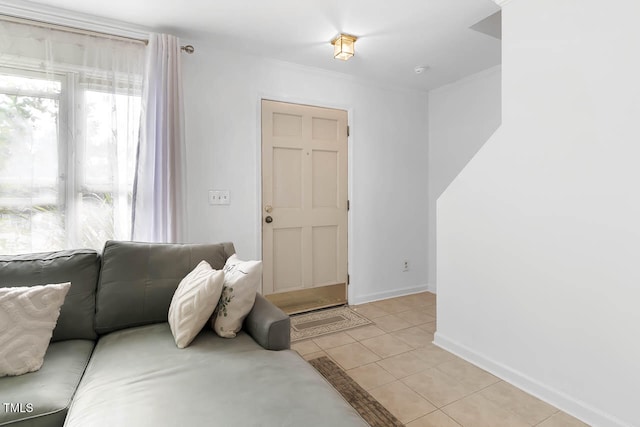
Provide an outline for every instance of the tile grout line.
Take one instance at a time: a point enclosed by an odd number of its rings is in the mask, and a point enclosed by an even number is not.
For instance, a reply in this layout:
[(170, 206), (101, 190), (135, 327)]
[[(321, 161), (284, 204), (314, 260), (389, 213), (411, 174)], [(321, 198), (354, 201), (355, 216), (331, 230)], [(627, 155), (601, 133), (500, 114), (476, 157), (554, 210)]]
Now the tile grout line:
[(533, 426), (538, 426), (540, 425), (554, 416), (561, 412), (560, 409), (553, 407), (557, 410), (555, 412), (542, 420)]

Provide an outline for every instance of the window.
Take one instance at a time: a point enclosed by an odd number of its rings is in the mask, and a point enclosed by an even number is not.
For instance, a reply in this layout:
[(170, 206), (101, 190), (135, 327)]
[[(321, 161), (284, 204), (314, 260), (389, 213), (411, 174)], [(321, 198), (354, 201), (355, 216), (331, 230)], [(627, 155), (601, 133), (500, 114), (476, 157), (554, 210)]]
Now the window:
[[(12, 253), (53, 250), (68, 247), (85, 247), (100, 248), (107, 239), (128, 239), (130, 235), (131, 199), (135, 162), (135, 152), (139, 126), (140, 97), (123, 94), (114, 94), (62, 84), (72, 79), (61, 74), (58, 80), (43, 79), (32, 73), (6, 70), (0, 74), (0, 248), (2, 253)], [(68, 99), (79, 98), (84, 114), (78, 115), (71, 111)], [(75, 129), (81, 138), (71, 138), (65, 134), (64, 129)], [(115, 130), (112, 127), (111, 114), (118, 114)], [(82, 161), (74, 161), (79, 155)]]
[[(81, 178), (76, 184), (78, 190), (77, 203), (79, 234), (76, 239), (82, 247), (102, 247), (104, 242), (109, 239), (128, 240), (131, 236), (131, 224), (132, 192), (135, 173), (135, 164), (140, 117), (141, 97), (122, 94), (113, 95), (108, 93), (86, 90), (84, 96), (87, 112), (85, 125), (87, 137), (83, 151), (84, 159)], [(107, 118), (112, 114), (117, 114), (116, 127), (112, 129)], [(115, 104), (115, 113), (111, 110)]]
[(2, 73), (0, 77), (0, 245), (3, 253), (16, 253), (24, 249), (52, 247), (64, 247), (64, 201), (61, 205), (59, 181), (60, 172), (59, 157), (58, 124), (60, 113), (61, 82), (13, 75)]
[[(0, 28), (3, 37), (12, 39), (0, 56), (0, 253), (9, 254), (58, 250), (66, 248), (101, 248), (107, 239), (129, 239), (131, 231), (131, 208), (140, 115), (143, 47), (138, 44), (96, 38), (20, 24), (2, 22)], [(48, 43), (46, 49), (35, 49), (33, 44)], [(121, 60), (122, 53), (127, 54), (126, 61)]]

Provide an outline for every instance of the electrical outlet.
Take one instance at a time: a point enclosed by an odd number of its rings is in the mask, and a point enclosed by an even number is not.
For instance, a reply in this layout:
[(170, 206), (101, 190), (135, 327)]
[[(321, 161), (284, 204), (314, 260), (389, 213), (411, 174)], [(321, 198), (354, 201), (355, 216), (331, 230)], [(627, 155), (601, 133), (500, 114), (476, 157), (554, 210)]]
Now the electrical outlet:
[(403, 272), (405, 272), (409, 271), (409, 261), (407, 260), (406, 259), (403, 263)]

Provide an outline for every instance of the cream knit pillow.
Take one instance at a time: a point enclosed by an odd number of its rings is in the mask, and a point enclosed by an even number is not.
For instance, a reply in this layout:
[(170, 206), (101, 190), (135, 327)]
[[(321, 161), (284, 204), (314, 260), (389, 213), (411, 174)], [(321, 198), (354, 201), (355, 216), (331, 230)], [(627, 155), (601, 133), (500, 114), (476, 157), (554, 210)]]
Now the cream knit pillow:
[(68, 283), (18, 287), (10, 287), (0, 288), (0, 377), (19, 375), (39, 370), (43, 363), (46, 352), (60, 313), (60, 309), (72, 283)]
[(262, 261), (241, 261), (234, 253), (226, 262), (224, 268), (225, 275), (224, 286), (221, 297), (212, 320), (212, 327), (219, 336), (227, 338), (234, 338), (237, 332), (241, 329), (243, 321), (253, 307), (255, 300), (256, 293), (260, 284), (262, 272)]
[(211, 316), (217, 305), (222, 291), (225, 273), (220, 270), (214, 270), (204, 259), (181, 281), (173, 296), (169, 309), (168, 322), (178, 348), (184, 348), (188, 346), (201, 330)]

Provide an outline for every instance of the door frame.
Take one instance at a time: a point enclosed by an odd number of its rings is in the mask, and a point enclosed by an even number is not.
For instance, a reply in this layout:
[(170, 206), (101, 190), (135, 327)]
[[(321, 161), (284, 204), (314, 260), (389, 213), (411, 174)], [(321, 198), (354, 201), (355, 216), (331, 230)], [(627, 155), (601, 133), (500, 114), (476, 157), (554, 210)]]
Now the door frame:
[[(354, 118), (353, 107), (349, 105), (329, 103), (312, 99), (283, 96), (267, 92), (258, 92), (256, 104), (256, 171), (257, 205), (255, 209), (255, 222), (256, 246), (259, 259), (262, 259), (262, 222), (263, 218), (262, 205), (262, 101), (266, 100), (325, 108), (343, 110), (347, 112), (347, 123), (350, 129), (354, 128)], [(352, 213), (354, 204), (350, 202), (350, 208), (347, 214), (347, 274), (351, 275), (352, 271), (354, 247)], [(347, 139), (347, 178), (348, 182), (347, 193), (348, 200), (352, 202), (353, 186), (353, 145), (356, 141), (351, 131)], [(357, 284), (350, 278), (347, 288), (347, 302), (353, 301), (355, 294), (352, 288)], [(259, 292), (263, 291), (261, 282)]]

